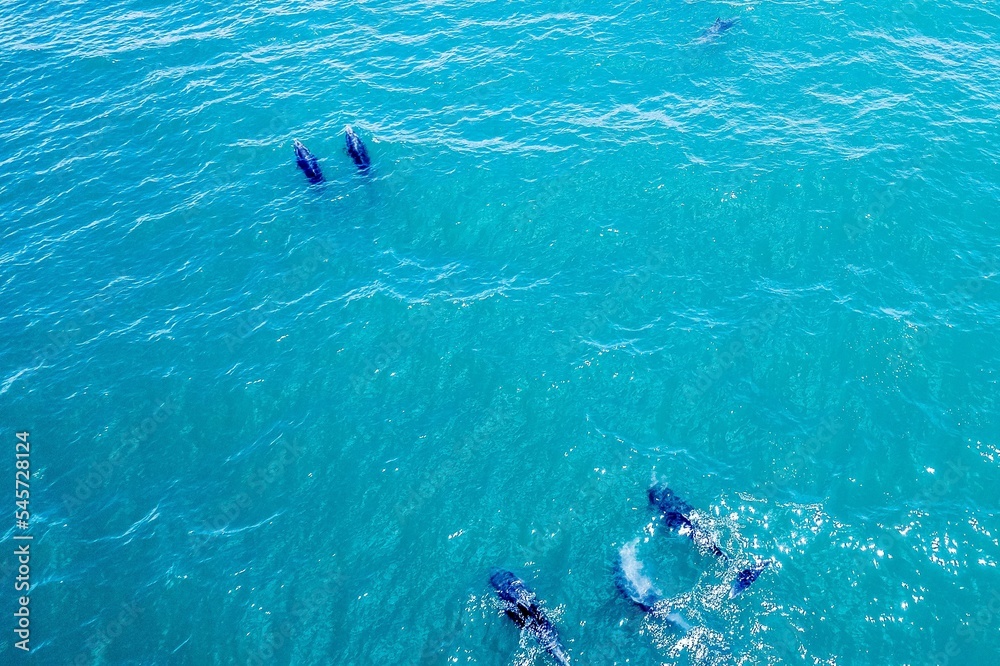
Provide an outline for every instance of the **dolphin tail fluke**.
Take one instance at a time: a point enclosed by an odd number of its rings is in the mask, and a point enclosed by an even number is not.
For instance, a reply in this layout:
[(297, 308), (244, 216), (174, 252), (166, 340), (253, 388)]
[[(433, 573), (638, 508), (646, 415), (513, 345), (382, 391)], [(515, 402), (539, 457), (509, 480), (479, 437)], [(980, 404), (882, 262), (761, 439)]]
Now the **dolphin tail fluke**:
[(561, 666), (570, 666), (570, 658), (560, 646), (556, 646), (549, 651), (554, 660)]
[(766, 560), (760, 561), (748, 568), (741, 570), (732, 584), (729, 594), (729, 598), (733, 599), (743, 592), (753, 584), (765, 569), (773, 564), (774, 560), (770, 558)]
[(655, 618), (664, 619), (678, 627), (686, 634), (692, 630), (692, 626), (679, 611), (671, 609), (667, 602), (658, 602), (655, 607), (649, 609), (649, 614)]

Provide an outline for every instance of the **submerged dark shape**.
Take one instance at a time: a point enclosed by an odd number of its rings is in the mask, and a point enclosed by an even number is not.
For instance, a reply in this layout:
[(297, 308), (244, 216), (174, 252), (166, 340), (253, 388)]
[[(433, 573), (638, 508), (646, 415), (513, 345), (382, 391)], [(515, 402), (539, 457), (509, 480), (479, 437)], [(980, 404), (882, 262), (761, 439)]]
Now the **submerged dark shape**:
[(364, 172), (368, 170), (370, 166), (370, 159), (364, 144), (354, 131), (350, 125), (345, 127), (345, 139), (347, 151), (355, 163), (359, 170)]
[(298, 139), (292, 141), (298, 167), (303, 171), (309, 181), (314, 184), (325, 181), (316, 158)]
[(570, 660), (560, 643), (557, 631), (534, 600), (535, 596), (516, 575), (509, 571), (501, 569), (494, 569), (490, 577), (490, 583), (497, 591), (498, 595), (503, 602), (506, 615), (520, 628), (528, 630), (544, 650), (549, 653), (560, 666), (569, 666)]
[(733, 583), (730, 590), (729, 598), (733, 599), (752, 585), (754, 581), (758, 578), (765, 568), (772, 564), (772, 560), (768, 559), (758, 563), (751, 567), (741, 570), (738, 574), (736, 579)]
[(736, 25), (737, 21), (736, 19), (725, 19), (717, 18), (713, 24), (702, 34), (702, 37), (707, 38), (720, 34), (730, 29)]
[[(620, 592), (647, 613), (659, 614), (656, 606), (662, 599), (661, 593), (643, 571), (644, 565), (637, 557), (636, 550), (639, 538), (636, 538), (622, 547), (619, 552), (619, 561), (615, 576), (615, 583)], [(680, 614), (674, 611), (668, 611), (664, 617), (680, 627), (685, 631), (689, 631), (691, 627)]]
[(727, 560), (726, 555), (714, 541), (710, 534), (690, 521), (688, 515), (694, 510), (692, 506), (679, 497), (668, 487), (664, 484), (656, 484), (648, 490), (649, 502), (661, 511), (666, 527), (690, 538), (696, 545), (707, 550), (720, 559)]

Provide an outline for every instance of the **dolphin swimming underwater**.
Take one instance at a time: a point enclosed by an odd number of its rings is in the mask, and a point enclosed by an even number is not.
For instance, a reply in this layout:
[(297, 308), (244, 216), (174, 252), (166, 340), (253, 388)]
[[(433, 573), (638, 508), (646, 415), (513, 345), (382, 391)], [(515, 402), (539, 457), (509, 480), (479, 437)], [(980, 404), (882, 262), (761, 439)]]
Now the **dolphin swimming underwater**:
[(702, 33), (700, 39), (697, 41), (702, 41), (702, 42), (710, 40), (735, 26), (738, 20), (734, 19), (725, 19), (717, 18), (713, 24)]
[(503, 602), (506, 615), (520, 628), (528, 630), (544, 650), (549, 653), (560, 666), (569, 666), (570, 660), (560, 643), (557, 630), (535, 601), (535, 596), (516, 575), (509, 571), (495, 568), (490, 575), (490, 582)]
[(760, 562), (749, 568), (741, 570), (738, 574), (730, 589), (729, 598), (733, 599), (752, 585), (754, 581), (758, 578), (765, 568), (772, 564), (772, 560), (768, 559)]
[[(632, 601), (644, 611), (654, 615), (660, 614), (655, 605), (663, 599), (661, 593), (643, 572), (644, 564), (637, 558), (636, 550), (639, 539), (637, 538), (624, 545), (619, 552), (619, 559), (615, 577), (615, 583), (620, 592)], [(690, 631), (691, 627), (681, 615), (675, 611), (666, 612), (665, 617), (685, 631)]]
[(345, 128), (345, 140), (347, 151), (360, 171), (365, 172), (370, 168), (370, 159), (364, 144), (349, 124)]
[(644, 611), (651, 612), (654, 606), (661, 598), (661, 593), (643, 572), (644, 564), (637, 559), (636, 550), (639, 539), (637, 538), (624, 545), (619, 552), (619, 559), (615, 579), (616, 586), (624, 595), (630, 599)]
[(325, 181), (316, 158), (298, 139), (293, 141), (293, 146), (298, 167), (303, 171), (310, 183), (316, 184)]
[(656, 484), (650, 488), (648, 492), (649, 502), (661, 511), (666, 527), (680, 534), (688, 536), (696, 545), (707, 550), (725, 562), (728, 558), (714, 541), (710, 534), (690, 521), (688, 517), (695, 509), (679, 497), (668, 487), (664, 484)]

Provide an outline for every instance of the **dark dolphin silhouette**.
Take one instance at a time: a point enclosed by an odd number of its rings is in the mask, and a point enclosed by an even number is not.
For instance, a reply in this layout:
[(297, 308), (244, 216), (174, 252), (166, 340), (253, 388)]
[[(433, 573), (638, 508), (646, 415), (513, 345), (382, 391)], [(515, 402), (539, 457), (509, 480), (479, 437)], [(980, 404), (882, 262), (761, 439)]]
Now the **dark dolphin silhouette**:
[(728, 560), (727, 556), (715, 542), (709, 533), (690, 521), (688, 516), (694, 510), (692, 506), (676, 495), (670, 488), (663, 484), (657, 484), (649, 489), (648, 494), (650, 503), (661, 511), (666, 527), (680, 534), (688, 536), (696, 545), (707, 550), (724, 561)]
[(730, 590), (729, 598), (733, 599), (752, 585), (754, 581), (758, 578), (765, 568), (772, 564), (772, 560), (768, 559), (757, 563), (753, 566), (749, 568), (741, 570), (738, 574), (736, 579), (733, 583)]
[(528, 630), (541, 646), (561, 666), (569, 666), (570, 660), (560, 643), (557, 630), (535, 601), (535, 596), (517, 576), (508, 570), (494, 569), (490, 577), (490, 582), (503, 602), (506, 615), (520, 628)]
[(345, 127), (345, 139), (347, 151), (360, 171), (365, 172), (370, 168), (370, 159), (364, 144), (354, 131), (350, 125)]
[(316, 158), (298, 139), (292, 141), (298, 167), (303, 171), (310, 183), (316, 184), (325, 181)]
[(711, 26), (702, 33), (702, 39), (709, 39), (721, 34), (735, 26), (738, 20), (734, 19), (725, 19), (717, 18)]

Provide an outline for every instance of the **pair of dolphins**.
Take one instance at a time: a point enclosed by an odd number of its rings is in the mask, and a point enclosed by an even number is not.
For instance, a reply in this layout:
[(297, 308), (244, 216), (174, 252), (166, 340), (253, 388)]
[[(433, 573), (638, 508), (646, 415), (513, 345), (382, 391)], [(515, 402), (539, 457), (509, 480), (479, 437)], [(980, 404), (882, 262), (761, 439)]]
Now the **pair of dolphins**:
[[(649, 503), (660, 510), (665, 526), (670, 530), (688, 537), (702, 550), (709, 552), (723, 562), (727, 562), (729, 558), (716, 543), (710, 533), (689, 518), (695, 509), (664, 484), (656, 484), (648, 490)], [(654, 613), (654, 606), (661, 598), (660, 593), (648, 578), (642, 574), (642, 564), (636, 557), (635, 552), (638, 538), (621, 548), (618, 574), (616, 581), (620, 590), (645, 611)], [(771, 560), (757, 561), (753, 566), (740, 570), (730, 588), (729, 598), (733, 599), (752, 585), (766, 568), (771, 564)], [(668, 619), (673, 619), (668, 613)]]
[[(561, 666), (570, 666), (569, 657), (560, 642), (557, 630), (536, 602), (534, 593), (512, 572), (496, 568), (491, 574), (490, 581), (502, 602), (504, 612), (520, 629), (528, 631), (545, 651)], [(649, 502), (659, 510), (668, 529), (687, 536), (697, 545), (724, 561), (729, 559), (708, 533), (689, 518), (694, 509), (664, 484), (656, 484), (648, 490)], [(620, 592), (647, 613), (660, 615), (657, 605), (662, 599), (661, 593), (642, 571), (643, 565), (636, 557), (637, 538), (621, 548), (615, 583)], [(730, 600), (751, 586), (771, 561), (766, 560), (740, 571), (730, 589)], [(686, 632), (692, 628), (676, 611), (667, 611), (665, 617)]]
[[(319, 166), (317, 158), (297, 139), (292, 142), (298, 168), (299, 166), (311, 184), (318, 184), (325, 180)], [(370, 169), (370, 159), (364, 144), (349, 124), (345, 129), (345, 141), (347, 151), (360, 172), (365, 173)]]

